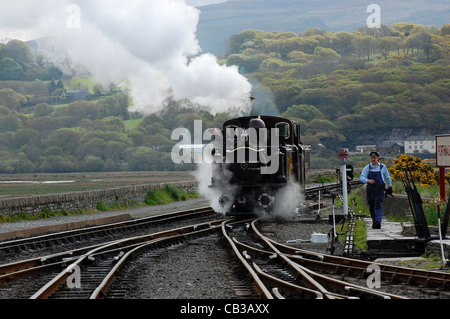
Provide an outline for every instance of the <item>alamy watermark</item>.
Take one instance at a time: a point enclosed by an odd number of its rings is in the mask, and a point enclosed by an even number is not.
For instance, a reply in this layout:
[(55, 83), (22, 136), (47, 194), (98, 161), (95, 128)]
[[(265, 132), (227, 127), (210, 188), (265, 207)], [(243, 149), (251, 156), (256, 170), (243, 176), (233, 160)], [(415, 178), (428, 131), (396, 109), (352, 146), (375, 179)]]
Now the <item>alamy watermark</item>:
[(66, 284), (68, 288), (72, 289), (77, 288), (75, 289), (80, 289), (81, 287), (81, 271), (80, 266), (76, 265), (71, 265), (67, 267), (66, 272), (69, 273), (69, 274), (66, 280)]
[(368, 28), (380, 28), (381, 26), (381, 9), (379, 5), (375, 4), (371, 4), (367, 6), (366, 12), (371, 13), (368, 17), (366, 21), (366, 24)]
[(66, 7), (66, 12), (70, 14), (69, 15), (66, 21), (66, 24), (67, 28), (72, 29), (77, 29), (81, 28), (81, 9), (79, 5), (75, 4), (71, 4)]
[(366, 281), (367, 287), (371, 289), (377, 289), (381, 288), (381, 270), (379, 265), (377, 264), (371, 264), (367, 267), (366, 271), (367, 273), (371, 273), (368, 277)]

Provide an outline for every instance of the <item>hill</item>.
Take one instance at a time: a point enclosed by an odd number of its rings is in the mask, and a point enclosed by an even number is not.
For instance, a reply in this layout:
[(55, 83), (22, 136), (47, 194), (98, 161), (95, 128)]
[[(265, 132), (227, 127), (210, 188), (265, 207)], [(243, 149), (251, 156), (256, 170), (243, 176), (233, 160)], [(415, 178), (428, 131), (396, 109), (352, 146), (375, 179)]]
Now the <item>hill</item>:
[(159, 115), (155, 114), (144, 118), (141, 114), (129, 111), (133, 101), (126, 89), (120, 89), (114, 84), (103, 86), (87, 76), (82, 78), (66, 75), (54, 65), (46, 62), (32, 51), (29, 44), (16, 40), (12, 40), (4, 44), (0, 43), (0, 174), (87, 172), (117, 171), (192, 170), (196, 167), (192, 164), (177, 165), (171, 160), (171, 149), (178, 141), (171, 141), (171, 132), (178, 127), (192, 127), (194, 119), (201, 119), (206, 127), (220, 127), (227, 115), (215, 117), (206, 112), (199, 114), (189, 107), (189, 101), (173, 102)]
[(266, 92), (253, 101), (252, 114), (267, 114), (269, 109), (275, 114), (297, 119), (302, 124), (302, 142), (312, 145), (316, 161), (320, 156), (324, 160), (333, 158), (340, 147), (354, 149), (357, 144), (380, 144), (385, 140), (401, 140), (412, 134), (442, 134), (450, 132), (450, 24), (446, 24), (439, 29), (411, 23), (394, 23), (390, 27), (383, 25), (381, 29), (360, 28), (353, 32), (333, 32), (316, 29), (310, 29), (302, 33), (284, 32), (268, 32), (257, 30), (246, 30), (230, 38), (226, 59), (228, 64), (238, 65), (254, 85), (254, 91)]
[[(274, 31), (281, 32), (303, 32), (309, 28), (318, 28), (330, 31), (345, 31), (350, 32), (365, 25), (369, 14), (366, 10), (369, 3), (353, 0), (336, 1), (328, 0), (311, 1), (301, 0), (230, 0), (223, 3), (200, 7), (201, 13), (196, 35), (204, 52), (220, 53), (225, 52), (228, 39), (233, 35), (247, 29), (254, 29), (270, 32)], [(381, 0), (376, 2), (381, 8), (381, 23), (388, 25), (398, 22), (406, 22), (439, 27), (448, 22), (450, 14), (450, 2), (443, 0), (423, 1), (415, 0), (411, 1), (403, 0), (390, 1), (386, 0)]]
[[(334, 32), (312, 28), (302, 33), (246, 30), (233, 35), (229, 42), (228, 54), (223, 56), (222, 63), (238, 66), (240, 71), (254, 84), (252, 94), (257, 97), (253, 104), (252, 114), (281, 115), (297, 119), (301, 124), (302, 141), (313, 148), (312, 168), (331, 167), (336, 161), (336, 151), (341, 147), (353, 149), (357, 144), (375, 144), (392, 137), (403, 138), (413, 134), (449, 133), (450, 129), (450, 23), (439, 28), (407, 23), (395, 23), (380, 29), (359, 28), (351, 32)], [(214, 115), (205, 111), (199, 111), (188, 100), (174, 101), (161, 113), (144, 116), (128, 111), (132, 101), (126, 90), (120, 90), (113, 85), (104, 87), (89, 78), (77, 78), (64, 75), (59, 69), (35, 56), (27, 44), (19, 41), (12, 41), (0, 46), (0, 166), (0, 173), (70, 172), (139, 170), (193, 170), (194, 164), (175, 164), (171, 159), (172, 146), (178, 142), (170, 138), (175, 128), (188, 128), (192, 133), (194, 120), (202, 120), (203, 128), (220, 127), (230, 116), (224, 113)]]

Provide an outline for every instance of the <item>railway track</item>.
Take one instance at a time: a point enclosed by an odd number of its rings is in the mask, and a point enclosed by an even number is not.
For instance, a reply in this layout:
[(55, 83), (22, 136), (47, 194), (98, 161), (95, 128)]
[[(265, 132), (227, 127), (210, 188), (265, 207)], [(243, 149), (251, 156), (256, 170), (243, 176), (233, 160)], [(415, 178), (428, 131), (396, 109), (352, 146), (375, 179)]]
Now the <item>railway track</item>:
[(210, 206), (201, 208), (158, 215), (137, 219), (105, 225), (84, 228), (61, 232), (54, 233), (26, 238), (0, 242), (0, 258), (4, 259), (6, 257), (19, 254), (26, 251), (31, 250), (36, 251), (43, 250), (54, 247), (69, 245), (83, 241), (120, 235), (148, 229), (156, 225), (159, 225), (173, 221), (178, 221), (184, 219), (190, 219), (197, 217), (207, 216), (215, 213)]
[[(176, 245), (181, 241), (216, 232), (223, 220), (217, 220), (209, 222), (202, 223), (146, 235), (127, 238), (56, 254), (0, 266), (0, 285), (22, 277), (28, 277), (37, 273), (46, 273), (43, 280), (48, 281), (37, 291), (31, 295), (30, 299), (59, 298), (101, 298), (105, 296), (117, 273), (131, 258), (144, 252), (161, 249), (170, 246)], [(31, 285), (31, 290), (36, 285)]]
[[(218, 221), (201, 224), (175, 229), (146, 236), (142, 236), (120, 240), (94, 248), (76, 259), (61, 272), (57, 275), (32, 296), (31, 299), (62, 298), (84, 298), (97, 299), (105, 296), (117, 273), (131, 257), (144, 251), (152, 249), (157, 249), (162, 246), (173, 245), (182, 240), (214, 231), (219, 227), (222, 221)], [(70, 278), (74, 273), (75, 277), (79, 271), (79, 282), (74, 281), (70, 283)]]
[[(42, 249), (63, 244), (68, 244), (87, 239), (89, 240), (98, 237), (103, 237), (120, 233), (125, 233), (140, 229), (144, 229), (156, 224), (165, 223), (172, 220), (177, 220), (184, 217), (192, 218), (194, 215), (201, 216), (207, 215), (213, 213), (212, 207), (203, 207), (196, 209), (165, 214), (105, 225), (84, 228), (32, 237), (28, 238), (19, 239), (0, 242), (0, 258), (13, 254), (16, 254), (30, 249), (35, 250)], [(316, 193), (320, 191), (327, 193), (339, 190), (340, 184), (330, 184), (324, 186), (316, 187), (312, 187), (305, 190), (305, 195), (314, 197)], [(352, 181), (350, 185), (359, 185), (360, 181)]]
[[(328, 255), (294, 248), (274, 241), (262, 235), (257, 228), (260, 218), (239, 223), (232, 223), (228, 222), (222, 226), (222, 231), (237, 257), (252, 279), (255, 290), (261, 298), (292, 298), (337, 299), (359, 298), (366, 299), (405, 299), (405, 296), (376, 289), (367, 288), (367, 279), (371, 274), (369, 270), (375, 270), (382, 286), (389, 287), (393, 285), (405, 287), (414, 287), (418, 289), (432, 289), (442, 291), (450, 291), (450, 274), (442, 272), (421, 270), (375, 263), (349, 258)], [(349, 281), (358, 281), (364, 283), (359, 285)], [(344, 277), (346, 281), (338, 279)], [(351, 280), (355, 278), (359, 280)]]
[[(261, 224), (266, 223), (267, 219), (227, 220), (217, 219), (213, 221), (203, 222), (142, 235), (129, 237), (62, 251), (52, 254), (9, 263), (0, 266), (0, 292), (3, 286), (23, 277), (30, 283), (24, 291), (24, 296), (34, 299), (49, 298), (127, 298), (127, 284), (135, 279), (120, 275), (125, 266), (137, 259), (141, 260), (136, 268), (158, 266), (155, 260), (169, 249), (184, 247), (184, 242), (194, 238), (200, 238), (197, 245), (203, 245), (208, 235), (221, 236), (230, 247), (240, 263), (239, 270), (240, 281), (233, 280), (236, 298), (257, 297), (271, 299), (311, 298), (316, 299), (345, 299), (352, 298), (375, 299), (403, 299), (407, 297), (400, 293), (368, 288), (366, 282), (371, 273), (367, 269), (377, 270), (379, 279), (384, 287), (393, 285), (424, 288), (446, 292), (450, 291), (450, 274), (441, 272), (420, 270), (387, 265), (303, 250), (279, 243), (263, 235), (258, 229)], [(93, 227), (72, 232), (67, 232), (23, 240), (0, 243), (0, 252), (8, 254), (38, 247), (71, 242), (79, 238), (89, 239), (115, 233), (127, 233), (136, 228), (151, 229), (151, 225), (212, 214), (210, 207), (190, 211), (174, 213), (110, 225), (110, 227)], [(143, 260), (152, 261), (148, 264)]]
[[(131, 221), (96, 227), (92, 227), (18, 240), (2, 242), (0, 250), (7, 257), (2, 258), (3, 262), (9, 258), (13, 261), (0, 265), (0, 285), (12, 282), (22, 278), (39, 278), (40, 274), (59, 271), (80, 256), (88, 255), (92, 257), (90, 252), (95, 251), (106, 245), (124, 240), (130, 240), (127, 236), (137, 238), (152, 238), (151, 232), (158, 234), (175, 225), (201, 225), (206, 221), (206, 225), (222, 216), (215, 214), (210, 207), (202, 208), (154, 216)], [(35, 255), (30, 258), (23, 258), (28, 255)], [(176, 227), (172, 232), (179, 232)], [(49, 253), (49, 251), (58, 251), (55, 253)], [(120, 237), (125, 239), (117, 239)]]
[[(333, 193), (337, 194), (342, 191), (342, 183), (331, 183), (333, 184), (328, 184), (320, 186), (309, 187), (305, 189), (305, 197), (308, 199), (312, 199), (317, 197), (320, 190), (321, 194), (329, 194)], [(353, 180), (348, 182), (347, 187), (348, 185), (347, 190), (350, 191), (352, 187), (356, 187), (362, 185), (362, 182), (358, 180)]]

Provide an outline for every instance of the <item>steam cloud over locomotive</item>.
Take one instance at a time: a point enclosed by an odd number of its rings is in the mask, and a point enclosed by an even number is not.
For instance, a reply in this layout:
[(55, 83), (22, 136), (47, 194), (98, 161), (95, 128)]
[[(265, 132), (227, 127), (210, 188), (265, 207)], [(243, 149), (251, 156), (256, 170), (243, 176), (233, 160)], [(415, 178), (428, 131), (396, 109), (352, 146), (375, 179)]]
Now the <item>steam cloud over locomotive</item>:
[(282, 214), (296, 209), (301, 198), (309, 165), (310, 152), (309, 147), (303, 144), (300, 139), (300, 126), (298, 122), (286, 118), (270, 116), (250, 116), (231, 119), (224, 123), (222, 132), (216, 130), (211, 133), (215, 138), (212, 144), (213, 148), (212, 175), (210, 188), (215, 191), (216, 197), (222, 211), (230, 215), (251, 214)]

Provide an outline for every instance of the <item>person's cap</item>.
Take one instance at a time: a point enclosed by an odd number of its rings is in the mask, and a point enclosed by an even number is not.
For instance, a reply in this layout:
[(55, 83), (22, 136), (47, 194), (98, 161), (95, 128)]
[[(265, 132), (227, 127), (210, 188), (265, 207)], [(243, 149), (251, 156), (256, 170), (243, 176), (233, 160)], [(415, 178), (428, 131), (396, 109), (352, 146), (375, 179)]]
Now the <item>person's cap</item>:
[(379, 153), (377, 152), (371, 152), (370, 155), (370, 157), (379, 157)]

